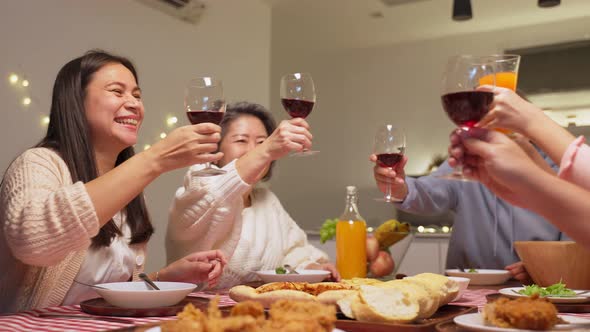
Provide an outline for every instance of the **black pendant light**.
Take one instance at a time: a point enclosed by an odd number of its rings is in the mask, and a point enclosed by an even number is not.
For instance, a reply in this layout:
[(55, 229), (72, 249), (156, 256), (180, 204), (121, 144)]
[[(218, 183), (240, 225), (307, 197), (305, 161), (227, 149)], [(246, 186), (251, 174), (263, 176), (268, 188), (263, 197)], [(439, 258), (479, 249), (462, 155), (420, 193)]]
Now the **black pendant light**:
[(541, 7), (552, 7), (557, 6), (560, 4), (561, 0), (538, 0), (538, 6)]
[[(453, 20), (458, 21), (462, 21), (467, 20), (472, 18), (472, 11), (471, 4), (470, 0), (454, 0), (453, 7), (453, 14), (452, 16)], [(538, 1), (541, 2), (541, 0)]]

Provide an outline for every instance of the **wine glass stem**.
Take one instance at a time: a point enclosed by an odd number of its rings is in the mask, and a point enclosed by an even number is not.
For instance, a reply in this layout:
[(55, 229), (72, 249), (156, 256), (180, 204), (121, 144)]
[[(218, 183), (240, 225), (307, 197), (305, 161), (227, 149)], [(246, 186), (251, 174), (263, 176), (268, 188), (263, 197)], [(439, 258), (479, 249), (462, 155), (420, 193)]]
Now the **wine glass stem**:
[(206, 162), (205, 167), (205, 169), (211, 169), (212, 167), (211, 168), (211, 163), (210, 162)]
[(387, 184), (386, 186), (386, 190), (385, 199), (389, 201), (392, 197), (391, 196), (391, 189), (392, 185), (391, 183), (392, 179), (388, 178)]

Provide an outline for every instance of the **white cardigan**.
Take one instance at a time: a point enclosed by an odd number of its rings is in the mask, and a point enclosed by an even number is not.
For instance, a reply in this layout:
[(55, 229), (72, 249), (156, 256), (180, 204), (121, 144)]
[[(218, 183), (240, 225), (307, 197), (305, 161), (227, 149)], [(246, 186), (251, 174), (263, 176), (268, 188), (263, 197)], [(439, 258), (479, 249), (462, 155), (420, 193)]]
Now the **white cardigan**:
[(191, 176), (194, 170), (199, 169), (200, 165), (191, 167), (185, 177), (184, 186), (178, 189), (170, 212), (166, 241), (167, 259), (169, 263), (197, 251), (220, 249), (228, 259), (228, 264), (225, 268), (218, 287), (225, 288), (238, 284), (256, 280), (256, 276), (253, 271), (273, 269), (284, 264), (288, 264), (297, 268), (303, 268), (312, 263), (328, 263), (328, 256), (322, 251), (309, 244), (305, 233), (287, 213), (275, 195), (269, 189), (255, 188), (251, 194), (251, 207), (243, 208), (243, 195), (252, 187), (241, 179), (236, 169), (234, 160), (223, 168), (228, 172), (220, 176), (206, 177)]

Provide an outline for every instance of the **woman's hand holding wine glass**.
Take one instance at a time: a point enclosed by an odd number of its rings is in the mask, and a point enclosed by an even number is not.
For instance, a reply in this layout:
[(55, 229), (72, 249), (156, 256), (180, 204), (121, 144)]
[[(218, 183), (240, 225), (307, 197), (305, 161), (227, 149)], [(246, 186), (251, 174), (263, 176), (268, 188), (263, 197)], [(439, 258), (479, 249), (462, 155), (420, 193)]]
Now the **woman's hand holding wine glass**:
[(262, 143), (270, 160), (277, 160), (287, 155), (292, 151), (303, 151), (309, 149), (312, 144), (312, 136), (309, 130), (309, 124), (302, 118), (294, 118), (294, 119), (282, 121), (272, 134)]
[(224, 154), (217, 151), (221, 128), (217, 125), (210, 123), (203, 123), (196, 125), (179, 127), (170, 132), (167, 137), (153, 145), (145, 153), (154, 157), (158, 164), (157, 168), (163, 173), (177, 168), (188, 167), (195, 164), (218, 161)]
[[(281, 78), (280, 93), (281, 101), (283, 106), (287, 112), (293, 119), (300, 118), (304, 119), (311, 113), (316, 101), (316, 94), (313, 80), (310, 74), (306, 73), (294, 73), (285, 75)], [(298, 156), (304, 156), (318, 153), (320, 151), (312, 151), (308, 149), (311, 147), (305, 147), (303, 151), (294, 153), (291, 155)]]
[[(463, 131), (467, 131), (480, 121), (488, 112), (494, 97), (493, 92), (480, 90), (478, 89), (484, 77), (488, 86), (495, 87), (495, 69), (494, 62), (489, 60), (489, 57), (481, 56), (460, 55), (452, 57), (448, 61), (444, 75), (443, 74), (441, 99), (443, 107), (450, 119)], [(452, 173), (440, 176), (439, 177), (447, 179), (469, 181), (463, 175), (461, 166), (459, 164)]]
[[(187, 85), (185, 91), (185, 107), (188, 119), (193, 125), (197, 124), (210, 123), (214, 124), (218, 127), (222, 120), (225, 110), (225, 101), (223, 97), (223, 90), (221, 81), (210, 77), (200, 77), (190, 81)], [(197, 176), (212, 176), (226, 173), (224, 170), (212, 168), (210, 162), (206, 162), (205, 168), (201, 170), (191, 173)]]

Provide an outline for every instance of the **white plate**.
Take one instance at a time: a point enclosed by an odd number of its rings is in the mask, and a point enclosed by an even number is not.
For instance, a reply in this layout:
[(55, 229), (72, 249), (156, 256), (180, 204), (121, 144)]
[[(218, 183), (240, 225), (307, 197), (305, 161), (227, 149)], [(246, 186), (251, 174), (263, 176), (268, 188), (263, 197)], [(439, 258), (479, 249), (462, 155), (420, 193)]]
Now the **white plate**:
[[(582, 296), (560, 297), (553, 297), (549, 296), (544, 298), (548, 299), (550, 302), (557, 303), (582, 303), (590, 301), (590, 297), (586, 296)], [(523, 297), (528, 297), (527, 295), (519, 294), (515, 293), (525, 288), (523, 287), (512, 287), (510, 288), (504, 288), (499, 290), (499, 293), (508, 297), (514, 298)], [(579, 293), (584, 292), (583, 290), (573, 290), (574, 292)]]
[(444, 271), (449, 276), (470, 278), (470, 285), (496, 285), (505, 283), (511, 276), (510, 272), (506, 270), (484, 269), (474, 269), (478, 272), (462, 272), (457, 269), (448, 269)]
[(295, 269), (300, 274), (276, 274), (275, 270), (264, 270), (256, 272), (256, 273), (262, 281), (266, 283), (275, 282), (304, 282), (313, 283), (320, 282), (327, 278), (330, 275), (330, 271), (320, 270), (313, 270)]
[[(159, 326), (155, 326), (155, 327), (150, 328), (147, 330), (144, 331), (146, 332), (161, 332), (161, 328)], [(345, 331), (335, 328), (331, 331), (334, 332), (345, 332)]]
[(138, 282), (118, 282), (97, 284), (96, 286), (107, 288), (106, 289), (98, 288), (93, 289), (112, 305), (124, 308), (133, 308), (138, 309), (163, 307), (177, 304), (198, 287), (197, 285), (189, 283), (175, 282), (166, 282), (156, 281), (154, 282), (161, 290), (153, 290), (142, 281)]
[[(510, 328), (504, 328), (487, 325), (484, 321), (483, 316), (479, 313), (471, 313), (454, 317), (454, 322), (458, 325), (465, 328), (475, 331), (496, 332), (535, 332), (537, 331), (530, 330)], [(573, 316), (561, 315), (557, 315), (561, 318), (569, 323), (590, 323), (590, 320), (578, 317)], [(566, 329), (571, 328), (568, 324), (559, 324), (554, 327), (554, 330)]]

